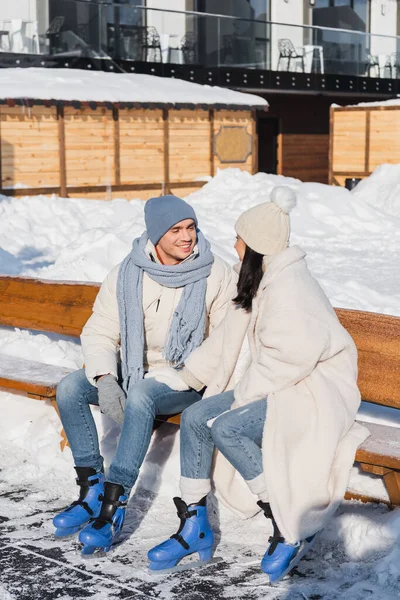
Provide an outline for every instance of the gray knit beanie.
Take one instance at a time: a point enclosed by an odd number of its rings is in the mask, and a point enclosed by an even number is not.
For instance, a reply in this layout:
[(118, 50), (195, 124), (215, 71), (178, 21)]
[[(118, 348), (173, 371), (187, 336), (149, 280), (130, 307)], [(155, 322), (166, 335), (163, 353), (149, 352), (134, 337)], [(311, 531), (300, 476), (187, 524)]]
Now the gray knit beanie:
[(151, 198), (145, 203), (144, 213), (147, 232), (149, 238), (155, 246), (166, 232), (172, 227), (181, 221), (188, 219), (193, 219), (197, 228), (198, 222), (194, 209), (185, 201), (173, 195), (167, 195), (163, 196)]
[(296, 196), (294, 191), (287, 186), (277, 186), (272, 190), (271, 197), (271, 201), (260, 204), (248, 210), (241, 215), (237, 221), (235, 227), (237, 233), (251, 249), (263, 255), (273, 255), (285, 249), (289, 245), (290, 229), (290, 222), (289, 213), (296, 204)]

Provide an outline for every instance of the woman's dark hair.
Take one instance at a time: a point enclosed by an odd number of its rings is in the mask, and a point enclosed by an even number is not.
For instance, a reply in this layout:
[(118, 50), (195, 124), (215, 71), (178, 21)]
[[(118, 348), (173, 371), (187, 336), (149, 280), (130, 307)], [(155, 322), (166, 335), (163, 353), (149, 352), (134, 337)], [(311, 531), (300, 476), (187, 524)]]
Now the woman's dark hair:
[(251, 312), (252, 301), (257, 293), (263, 274), (263, 255), (246, 246), (245, 252), (239, 276), (238, 285), (237, 287), (238, 293), (233, 302), (238, 306), (242, 308), (247, 312)]

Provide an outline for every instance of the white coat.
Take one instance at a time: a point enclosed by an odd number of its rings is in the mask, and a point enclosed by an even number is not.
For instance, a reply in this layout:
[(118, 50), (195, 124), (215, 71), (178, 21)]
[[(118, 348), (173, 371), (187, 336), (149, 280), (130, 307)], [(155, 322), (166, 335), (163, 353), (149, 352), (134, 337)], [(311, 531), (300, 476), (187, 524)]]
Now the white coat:
[[(267, 397), (267, 413), (262, 445), (264, 474), (272, 511), (285, 540), (292, 543), (303, 539), (322, 529), (327, 519), (336, 509), (343, 498), (357, 447), (368, 435), (368, 431), (354, 421), (361, 401), (357, 383), (357, 352), (353, 340), (340, 323), (328, 299), (309, 271), (304, 259), (305, 253), (296, 245), (276, 255), (267, 268), (253, 303), (251, 314), (235, 307), (232, 303), (223, 322), (203, 344), (192, 353), (186, 362), (183, 375), (186, 380), (208, 385), (205, 397), (215, 395), (234, 387), (234, 370), (247, 332), (251, 355), (251, 364), (234, 389), (235, 402), (232, 408), (244, 407), (251, 402)], [(217, 492), (222, 501), (234, 511), (248, 517), (257, 513), (256, 499), (223, 456), (218, 453), (213, 476)]]

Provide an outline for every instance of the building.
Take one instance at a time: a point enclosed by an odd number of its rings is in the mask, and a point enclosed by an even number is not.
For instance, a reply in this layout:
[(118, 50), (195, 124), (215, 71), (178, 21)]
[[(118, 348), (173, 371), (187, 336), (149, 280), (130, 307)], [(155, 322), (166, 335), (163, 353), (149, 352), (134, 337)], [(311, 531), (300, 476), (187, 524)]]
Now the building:
[(329, 108), (332, 103), (351, 104), (359, 101), (391, 98), (400, 93), (400, 8), (397, 0), (119, 0), (20, 0), (0, 3), (0, 66), (45, 66), (145, 73), (254, 92), (268, 98), (270, 106), (269, 114), (261, 113), (258, 120), (259, 150), (258, 162), (260, 170), (297, 177), (303, 180), (328, 182), (329, 126)]

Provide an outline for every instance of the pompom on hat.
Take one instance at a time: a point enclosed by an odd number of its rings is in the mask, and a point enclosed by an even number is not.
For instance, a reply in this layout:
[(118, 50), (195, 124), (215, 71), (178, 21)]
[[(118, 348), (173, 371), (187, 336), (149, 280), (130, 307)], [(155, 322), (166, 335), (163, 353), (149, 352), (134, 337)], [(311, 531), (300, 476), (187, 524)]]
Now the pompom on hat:
[(296, 204), (296, 195), (294, 191), (287, 186), (276, 186), (271, 193), (271, 201), (263, 203), (251, 208), (243, 213), (236, 222), (235, 228), (236, 232), (251, 249), (263, 255), (273, 255), (278, 253), (285, 249), (289, 244), (290, 232), (290, 219), (289, 214)]

